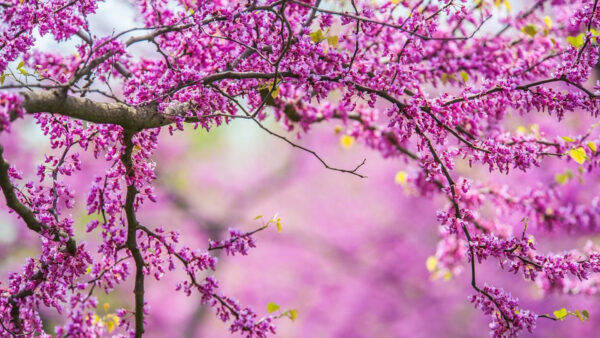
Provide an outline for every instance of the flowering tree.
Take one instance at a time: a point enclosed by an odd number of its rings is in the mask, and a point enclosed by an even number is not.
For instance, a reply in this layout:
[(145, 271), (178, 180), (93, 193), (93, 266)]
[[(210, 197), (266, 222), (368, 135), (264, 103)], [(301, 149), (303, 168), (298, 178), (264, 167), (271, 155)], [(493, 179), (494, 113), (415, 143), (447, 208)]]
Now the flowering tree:
[[(145, 281), (149, 276), (160, 280), (166, 272), (181, 269), (188, 276), (175, 288), (188, 295), (196, 293), (234, 333), (262, 337), (275, 332), (275, 319), (298, 316), (295, 310), (281, 311), (274, 302), (263, 317), (220, 291), (218, 281), (205, 273), (216, 268), (215, 252), (246, 255), (258, 231), (282, 225), (276, 215), (251, 232), (229, 230), (229, 237), (196, 249), (180, 243), (176, 225), (142, 224), (137, 214), (157, 200), (152, 183), (156, 177), (153, 158), (161, 131), (174, 135), (188, 125), (208, 129), (242, 118), (319, 161), (326, 169), (363, 178), (363, 162), (352, 168), (336, 167), (319, 154), (319, 149), (306, 147), (294, 139), (308, 133), (315, 124), (336, 121), (343, 146), (357, 141), (407, 168), (396, 173), (396, 182), (414, 193), (430, 198), (442, 195), (447, 205), (436, 213), (441, 237), (435, 254), (427, 260), (427, 269), (439, 276), (458, 275), (466, 264), (472, 290), (470, 301), (488, 317), (494, 337), (514, 336), (525, 330), (532, 331), (538, 320), (561, 320), (570, 315), (586, 320), (590, 315), (586, 309), (565, 309), (536, 313), (522, 306), (507, 290), (478, 281), (478, 264), (495, 259), (506, 272), (519, 274), (548, 292), (595, 292), (600, 270), (600, 251), (592, 245), (553, 254), (538, 249), (530, 229), (579, 232), (593, 230), (600, 221), (600, 199), (593, 195), (594, 183), (576, 189), (586, 202), (565, 187), (573, 178), (597, 180), (597, 124), (590, 122), (584, 130), (572, 130), (565, 122), (572, 113), (599, 117), (598, 88), (587, 83), (597, 61), (600, 14), (597, 0), (538, 0), (521, 10), (511, 9), (510, 1), (378, 1), (264, 0), (255, 1), (133, 0), (139, 19), (135, 28), (99, 36), (88, 20), (100, 5), (94, 0), (0, 1), (1, 28), (0, 43), (0, 126), (4, 148), (0, 148), (0, 185), (8, 209), (27, 228), (39, 236), (40, 253), (27, 259), (21, 271), (10, 273), (0, 292), (0, 329), (3, 335), (45, 335), (39, 308), (52, 307), (67, 320), (55, 329), (58, 336), (94, 336), (119, 325), (137, 338), (145, 332)], [(27, 179), (11, 158), (19, 153), (19, 144), (13, 136), (21, 119), (33, 118), (53, 147), (36, 169), (37, 181)], [(98, 288), (108, 292), (129, 279), (133, 282), (134, 306), (100, 318), (95, 313)], [(86, 231), (97, 235), (101, 242), (94, 248), (78, 239), (70, 209), (83, 199), (92, 218)], [(518, 179), (506, 182), (502, 180), (538, 167), (564, 170), (525, 190)], [(36, 49), (36, 40), (47, 35), (62, 43), (76, 41), (76, 53), (64, 54)], [(510, 133), (510, 122), (517, 115), (533, 121), (531, 125)], [(92, 184), (86, 194), (76, 194), (69, 183), (72, 178)], [(264, 122), (270, 114), (291, 134), (278, 133)], [(85, 161), (94, 162), (100, 172), (95, 175), (82, 168)], [(152, 52), (135, 48), (142, 44), (153, 46)], [(545, 111), (551, 120), (540, 127), (542, 116)], [(479, 166), (490, 171), (486, 176), (477, 171)], [(577, 166), (576, 174), (564, 167)]]

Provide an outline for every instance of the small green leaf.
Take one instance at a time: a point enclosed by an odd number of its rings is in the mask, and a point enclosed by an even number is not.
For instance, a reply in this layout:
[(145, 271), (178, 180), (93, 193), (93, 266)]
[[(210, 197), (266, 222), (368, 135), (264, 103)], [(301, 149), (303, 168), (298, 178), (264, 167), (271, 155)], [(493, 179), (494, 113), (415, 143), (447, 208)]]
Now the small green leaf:
[(463, 80), (464, 82), (468, 82), (469, 80), (469, 74), (467, 72), (463, 71), (459, 72), (459, 74)]
[(566, 184), (572, 177), (573, 179), (573, 174), (570, 170), (566, 170), (564, 173), (560, 174), (556, 174), (555, 177), (556, 182), (562, 185)]
[(273, 302), (269, 302), (267, 305), (267, 311), (268, 313), (272, 313), (280, 309), (280, 305), (277, 304)]
[(28, 75), (27, 69), (26, 71), (24, 68), (18, 68), (19, 72), (24, 75)]
[(339, 47), (338, 46), (339, 41), (339, 37), (336, 35), (332, 36), (327, 37), (327, 41), (329, 45), (335, 48)]
[(258, 214), (255, 218), (254, 216), (254, 220), (257, 220), (263, 217), (263, 216), (261, 213), (259, 216)]
[(582, 33), (576, 36), (571, 36), (567, 37), (567, 42), (573, 46), (574, 48), (578, 48), (582, 46), (584, 43), (584, 34)]
[(319, 29), (319, 30), (313, 32), (309, 34), (313, 42), (318, 43), (322, 41), (326, 38), (323, 33), (322, 30)]
[(584, 318), (579, 310), (575, 310), (575, 316), (577, 316), (581, 322), (584, 322), (585, 319)]
[(446, 84), (449, 79), (451, 80), (455, 80), (456, 79), (455, 75), (446, 73), (443, 73), (441, 76), (441, 80), (443, 84)]
[(583, 316), (583, 318), (584, 316), (586, 320), (589, 320), (590, 316), (588, 311), (586, 310), (582, 310), (581, 312)]
[(537, 26), (536, 26), (532, 24), (529, 24), (521, 28), (521, 31), (526, 34), (532, 37), (534, 37), (537, 33), (538, 29)]
[(0, 85), (3, 85), (6, 78), (7, 74), (4, 74), (0, 75)]
[(600, 36), (600, 31), (593, 28), (591, 28), (590, 31), (592, 35), (596, 37)]
[(22, 68), (25, 64), (25, 63), (26, 62), (22, 61), (18, 64), (17, 69), (18, 69)]
[(568, 143), (570, 142), (574, 142), (577, 141), (573, 138), (566, 136), (562, 136), (561, 138), (566, 142)]
[(562, 308), (562, 309), (554, 311), (553, 312), (554, 316), (559, 320), (561, 320), (565, 318), (568, 314), (567, 310), (564, 308)]

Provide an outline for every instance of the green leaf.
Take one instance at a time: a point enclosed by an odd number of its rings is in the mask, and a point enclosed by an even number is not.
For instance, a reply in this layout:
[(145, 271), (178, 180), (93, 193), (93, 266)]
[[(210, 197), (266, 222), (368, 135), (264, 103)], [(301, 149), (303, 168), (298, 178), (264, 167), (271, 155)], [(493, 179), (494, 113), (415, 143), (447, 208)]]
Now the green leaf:
[(590, 316), (588, 311), (586, 310), (582, 310), (581, 312), (583, 316), (583, 318), (584, 316), (586, 320), (589, 320)]
[(22, 68), (25, 64), (25, 63), (26, 62), (22, 61), (18, 64), (17, 69), (18, 69)]
[(267, 311), (268, 313), (272, 313), (280, 309), (280, 305), (277, 304), (273, 302), (269, 302), (267, 305)]
[(459, 74), (463, 80), (464, 82), (468, 82), (469, 80), (469, 74), (467, 72), (463, 71), (459, 72)]
[(263, 217), (263, 216), (261, 213), (259, 216), (258, 214), (255, 218), (254, 216), (254, 220), (257, 220)]
[(331, 36), (327, 37), (327, 41), (329, 45), (335, 48), (339, 47), (338, 46), (339, 41), (339, 37), (336, 35), (335, 36)]
[(7, 74), (4, 74), (0, 75), (0, 85), (3, 85), (6, 78)]
[(19, 72), (24, 75), (28, 75), (28, 74), (27, 70), (26, 70), (22, 68), (18, 68)]
[(573, 138), (566, 136), (562, 136), (561, 138), (566, 142), (568, 143), (570, 142), (574, 142), (577, 141)]
[(454, 74), (443, 73), (441, 76), (441, 80), (443, 84), (446, 84), (449, 79), (451, 80), (455, 80), (456, 78)]
[(576, 162), (580, 165), (584, 163), (586, 159), (586, 153), (584, 148), (583, 147), (579, 147), (577, 148), (571, 149), (569, 152), (569, 156)]
[(536, 26), (532, 24), (529, 24), (521, 28), (521, 31), (526, 34), (532, 37), (534, 37), (537, 33), (538, 29), (537, 26)]
[(561, 320), (565, 318), (568, 314), (567, 310), (564, 308), (562, 308), (562, 309), (554, 311), (553, 312), (554, 316), (559, 320)]
[(600, 31), (593, 28), (591, 28), (590, 31), (592, 35), (596, 37), (600, 36)]
[(319, 30), (313, 32), (309, 34), (313, 42), (318, 43), (322, 41), (326, 38), (323, 33), (322, 30), (319, 29)]
[(564, 173), (560, 174), (556, 174), (555, 177), (556, 182), (562, 185), (566, 184), (572, 177), (573, 179), (573, 174), (570, 170), (566, 170)]
[(574, 37), (575, 36), (571, 36), (567, 37), (567, 42), (573, 46), (574, 48), (578, 48), (582, 46), (584, 43), (584, 34), (582, 33), (578, 35)]

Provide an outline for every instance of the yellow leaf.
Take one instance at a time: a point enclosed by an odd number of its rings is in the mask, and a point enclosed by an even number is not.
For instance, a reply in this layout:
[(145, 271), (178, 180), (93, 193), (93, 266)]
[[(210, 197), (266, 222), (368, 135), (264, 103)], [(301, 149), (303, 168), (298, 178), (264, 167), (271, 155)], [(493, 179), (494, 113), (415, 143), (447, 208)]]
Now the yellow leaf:
[(258, 214), (255, 218), (254, 216), (254, 220), (257, 220), (263, 217), (263, 216), (261, 213), (259, 216)]
[(0, 85), (3, 85), (6, 77), (7, 75), (8, 74), (3, 74), (1, 75), (0, 76)]
[(342, 127), (338, 125), (337, 124), (334, 128), (334, 132), (335, 134), (339, 134), (342, 130)]
[(589, 142), (587, 143), (589, 144), (587, 144), (590, 149), (591, 150), (593, 151), (591, 152), (595, 152), (597, 151), (597, 147), (595, 143), (596, 142), (591, 141)]
[(112, 333), (113, 330), (114, 332), (115, 326), (114, 322), (110, 321), (108, 321), (107, 323), (106, 321), (107, 328), (109, 333)]
[(289, 316), (292, 321), (295, 321), (297, 319), (298, 315), (298, 311), (294, 309), (287, 311), (289, 312)]
[(579, 310), (575, 310), (575, 315), (579, 318), (581, 322), (584, 322), (585, 319), (584, 318)]
[(511, 8), (511, 5), (509, 0), (504, 0), (504, 4), (508, 12), (510, 12)]
[(533, 235), (529, 235), (529, 237), (527, 241), (528, 244), (535, 244), (535, 237)]
[(583, 39), (584, 34), (582, 33), (576, 36), (568, 36), (567, 38), (567, 42), (572, 46), (575, 48), (577, 48), (581, 47), (584, 43), (584, 37)]
[(537, 124), (532, 124), (531, 126), (530, 124), (530, 129), (533, 134), (537, 137), (539, 138), (541, 136), (540, 134), (539, 125)]
[(105, 312), (109, 312), (108, 311), (110, 307), (110, 304), (108, 303), (104, 303), (103, 306)]
[(343, 147), (347, 149), (351, 147), (353, 144), (355, 140), (353, 136), (347, 135), (343, 135), (340, 139), (340, 143)]
[(553, 312), (553, 313), (557, 319), (561, 320), (565, 318), (568, 314), (567, 310), (564, 308), (562, 308), (562, 309), (554, 311)]
[(438, 263), (438, 259), (434, 256), (431, 256), (427, 258), (426, 263), (426, 267), (429, 272), (431, 272), (435, 271), (436, 268)]
[(566, 136), (562, 136), (561, 138), (566, 142), (574, 142), (577, 141), (573, 138)]
[(101, 318), (96, 314), (94, 314), (93, 324), (96, 324), (102, 322)]
[(86, 270), (85, 274), (88, 275), (91, 273), (92, 269), (91, 265), (90, 267), (89, 265)]
[(268, 313), (272, 313), (280, 309), (280, 305), (277, 304), (273, 302), (269, 302), (267, 305), (267, 311)]
[(21, 74), (26, 75), (28, 75), (28, 72), (23, 68), (18, 68), (18, 70)]
[(443, 277), (445, 281), (447, 281), (451, 279), (452, 277), (452, 273), (449, 271), (447, 271), (444, 275)]
[(459, 72), (459, 74), (463, 80), (464, 82), (468, 82), (469, 80), (469, 74), (467, 72), (463, 71)]
[(523, 134), (527, 133), (527, 129), (523, 126), (518, 126), (516, 130), (516, 133), (519, 134)]
[(280, 87), (278, 87), (272, 91), (271, 94), (272, 98), (274, 98), (274, 99), (278, 97)]
[(593, 28), (591, 28), (590, 31), (592, 35), (596, 37), (600, 36), (600, 31)]
[(586, 158), (586, 153), (584, 148), (582, 147), (577, 147), (579, 148), (575, 148), (569, 151), (569, 156), (576, 162), (581, 165), (582, 164), (585, 162)]
[(281, 218), (277, 218), (276, 223), (278, 233), (280, 233), (282, 230)]
[(407, 182), (407, 173), (404, 171), (400, 171), (396, 173), (395, 178), (394, 180), (396, 184), (405, 185)]
[(552, 28), (552, 20), (549, 16), (545, 16), (543, 19), (543, 20), (549, 30), (550, 29)]

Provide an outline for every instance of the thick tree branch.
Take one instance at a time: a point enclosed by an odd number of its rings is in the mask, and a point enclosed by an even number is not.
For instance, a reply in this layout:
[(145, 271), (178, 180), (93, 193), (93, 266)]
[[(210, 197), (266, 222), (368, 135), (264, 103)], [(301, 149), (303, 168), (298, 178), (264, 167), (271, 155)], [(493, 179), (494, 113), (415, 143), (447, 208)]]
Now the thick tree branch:
[(131, 157), (134, 145), (131, 139), (134, 133), (126, 132), (123, 137), (125, 146), (125, 149), (121, 157), (121, 160), (126, 169), (126, 174), (129, 178), (130, 182), (127, 187), (125, 206), (124, 205), (127, 221), (127, 232), (126, 247), (130, 252), (134, 260), (136, 269), (134, 290), (135, 300), (135, 338), (141, 338), (144, 332), (144, 276), (143, 269), (145, 264), (137, 243), (137, 232), (139, 224), (136, 218), (134, 203), (137, 192), (134, 182), (134, 173), (132, 159)]

